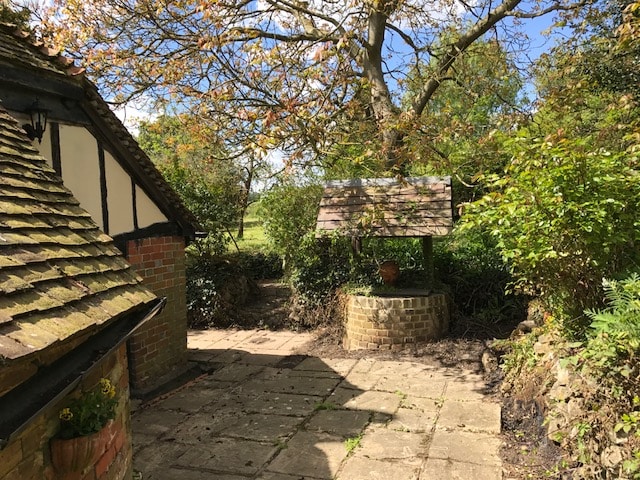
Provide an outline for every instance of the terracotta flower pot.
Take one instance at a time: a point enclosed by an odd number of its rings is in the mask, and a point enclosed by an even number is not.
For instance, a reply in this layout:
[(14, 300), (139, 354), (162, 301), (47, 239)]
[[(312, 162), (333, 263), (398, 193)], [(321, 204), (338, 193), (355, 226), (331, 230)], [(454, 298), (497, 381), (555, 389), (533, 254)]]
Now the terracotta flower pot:
[(390, 260), (386, 260), (380, 265), (379, 269), (379, 273), (382, 278), (383, 282), (388, 285), (395, 285), (398, 279), (400, 274), (400, 270), (398, 265), (396, 261)]
[[(80, 473), (84, 471), (87, 467), (94, 465), (100, 458), (107, 448), (110, 438), (110, 432), (109, 423), (99, 431), (90, 435), (68, 439), (54, 438), (50, 441), (51, 458), (53, 466), (58, 473), (63, 474), (65, 479), (80, 478)], [(68, 474), (78, 474), (76, 476)]]

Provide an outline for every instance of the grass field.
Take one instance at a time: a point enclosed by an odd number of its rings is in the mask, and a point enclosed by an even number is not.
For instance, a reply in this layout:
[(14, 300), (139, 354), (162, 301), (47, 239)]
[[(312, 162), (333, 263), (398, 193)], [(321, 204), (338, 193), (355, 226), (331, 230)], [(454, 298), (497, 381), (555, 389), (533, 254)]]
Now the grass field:
[[(238, 246), (241, 251), (253, 251), (257, 250), (264, 251), (269, 249), (269, 247), (265, 233), (262, 227), (262, 222), (257, 214), (258, 203), (250, 205), (245, 216), (244, 231), (244, 236), (241, 240), (236, 239)], [(230, 251), (235, 250), (235, 246), (232, 243), (229, 247)]]

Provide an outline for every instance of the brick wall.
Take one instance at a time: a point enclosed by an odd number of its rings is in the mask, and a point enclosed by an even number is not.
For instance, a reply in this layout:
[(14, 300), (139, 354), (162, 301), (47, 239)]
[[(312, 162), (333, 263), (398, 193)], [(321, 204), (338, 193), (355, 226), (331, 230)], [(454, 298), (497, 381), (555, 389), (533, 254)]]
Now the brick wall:
[[(61, 480), (73, 478), (79, 480), (119, 480), (132, 478), (132, 449), (129, 398), (129, 381), (125, 346), (124, 345), (105, 358), (96, 366), (77, 389), (39, 414), (21, 434), (0, 450), (0, 480)], [(84, 390), (89, 390), (95, 387), (101, 378), (108, 378), (116, 387), (118, 402), (115, 418), (108, 428), (108, 446), (98, 453), (96, 462), (77, 475), (71, 475), (56, 471), (51, 463), (50, 441), (58, 432), (60, 426), (58, 415), (61, 409), (67, 406), (71, 398)]]
[(187, 340), (186, 293), (184, 241), (183, 237), (167, 236), (128, 241), (126, 251), (128, 260), (143, 278), (145, 285), (160, 297), (167, 297), (167, 303), (162, 313), (156, 316), (144, 325), (129, 341), (129, 362), (132, 385), (135, 393), (145, 393), (183, 372), (187, 364)]
[(378, 349), (401, 350), (405, 345), (440, 338), (447, 332), (449, 323), (449, 309), (446, 294), (433, 294), (429, 296), (407, 297), (371, 297), (355, 295), (349, 295), (347, 302), (344, 348), (348, 350), (365, 349)]

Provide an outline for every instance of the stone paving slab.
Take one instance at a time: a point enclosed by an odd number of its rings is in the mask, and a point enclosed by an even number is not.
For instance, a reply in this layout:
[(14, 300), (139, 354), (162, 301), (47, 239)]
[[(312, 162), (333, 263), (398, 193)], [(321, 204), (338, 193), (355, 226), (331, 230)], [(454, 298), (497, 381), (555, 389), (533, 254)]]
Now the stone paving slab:
[(183, 479), (254, 480), (500, 480), (502, 476), (499, 453), (500, 405), (488, 400), (481, 376), (471, 371), (453, 368), (439, 368), (410, 361), (351, 358), (324, 359), (306, 356), (304, 345), (311, 337), (307, 334), (250, 330), (188, 332), (189, 359), (198, 362), (209, 372), (177, 390), (140, 406), (132, 416), (134, 443), (134, 468), (142, 473), (145, 480)]
[(346, 438), (355, 437), (360, 434), (371, 420), (371, 413), (365, 411), (343, 410), (331, 410), (319, 410), (308, 422), (305, 427), (307, 431), (319, 433), (328, 433)]
[(438, 428), (442, 428), (450, 430), (461, 429), (466, 431), (483, 432), (494, 434), (500, 434), (501, 409), (500, 404), (474, 401), (465, 402), (457, 401), (449, 401), (444, 403), (440, 411), (440, 418), (438, 422)]
[(334, 478), (342, 462), (348, 456), (348, 451), (342, 438), (337, 436), (326, 434), (300, 431), (289, 441), (286, 448), (280, 451), (279, 455), (267, 466), (267, 471), (329, 480)]
[(453, 462), (445, 460), (429, 458), (426, 462), (425, 466), (418, 480), (471, 480), (475, 479), (490, 480), (502, 480), (502, 470), (499, 466), (484, 465), (480, 465), (464, 462)]
[(408, 480), (418, 480), (420, 469), (420, 465), (413, 464), (400, 461), (381, 461), (376, 459), (359, 457), (348, 458), (343, 467), (338, 473), (337, 480), (393, 480), (397, 479)]
[(220, 438), (215, 442), (204, 445), (193, 445), (184, 453), (175, 460), (175, 465), (187, 468), (197, 466), (205, 470), (228, 474), (255, 475), (260, 469), (277, 451), (278, 446), (268, 443), (263, 443), (240, 439)]

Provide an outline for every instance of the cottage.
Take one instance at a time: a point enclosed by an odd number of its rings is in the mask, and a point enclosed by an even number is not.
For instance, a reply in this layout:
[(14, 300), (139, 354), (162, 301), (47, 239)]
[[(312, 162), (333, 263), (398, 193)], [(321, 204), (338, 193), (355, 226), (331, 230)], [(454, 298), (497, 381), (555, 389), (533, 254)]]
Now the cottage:
[[(78, 201), (89, 217), (104, 232), (113, 238), (114, 243), (154, 293), (168, 300), (164, 310), (136, 332), (128, 343), (128, 357), (132, 387), (135, 392), (146, 393), (186, 369), (186, 319), (184, 247), (196, 234), (199, 225), (116, 116), (111, 111), (94, 86), (72, 61), (37, 43), (28, 34), (8, 25), (0, 25), (0, 102), (32, 141), (33, 146)], [(9, 201), (2, 208), (12, 208)]]
[[(164, 302), (141, 284), (142, 280), (125, 260), (111, 238), (103, 233), (31, 143), (18, 121), (0, 106), (0, 479), (86, 478), (99, 479), (131, 478), (132, 456), (129, 411), (129, 382), (125, 341), (136, 329), (158, 313)], [(91, 461), (76, 472), (60, 471), (51, 464), (50, 443), (60, 428), (59, 412), (81, 392), (94, 387), (102, 379), (107, 379), (114, 386), (117, 403), (115, 417), (105, 430), (106, 442)]]

